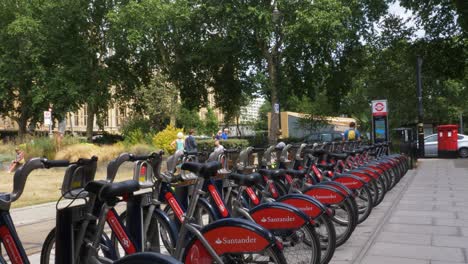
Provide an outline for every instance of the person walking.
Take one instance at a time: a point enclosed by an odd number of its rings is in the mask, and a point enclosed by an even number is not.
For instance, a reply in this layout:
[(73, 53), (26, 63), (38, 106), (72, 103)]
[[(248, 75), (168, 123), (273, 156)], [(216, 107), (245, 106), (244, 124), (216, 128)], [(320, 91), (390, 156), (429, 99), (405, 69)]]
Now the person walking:
[(361, 135), (359, 131), (359, 130), (356, 129), (356, 123), (354, 122), (350, 122), (349, 127), (349, 129), (344, 132), (343, 137), (343, 141), (360, 141), (361, 139)]
[(189, 134), (189, 135), (185, 140), (185, 150), (189, 152), (194, 152), (198, 151), (197, 146), (197, 144), (194, 137), (195, 131), (194, 129), (190, 129)]
[(176, 151), (180, 150), (184, 150), (184, 141), (183, 136), (184, 136), (182, 132), (178, 132), (177, 135), (177, 139), (173, 141), (170, 145), (171, 145), (171, 147), (175, 148)]
[(224, 151), (224, 147), (225, 146), (221, 145), (220, 140), (215, 140), (214, 145), (215, 145), (214, 152), (220, 152)]

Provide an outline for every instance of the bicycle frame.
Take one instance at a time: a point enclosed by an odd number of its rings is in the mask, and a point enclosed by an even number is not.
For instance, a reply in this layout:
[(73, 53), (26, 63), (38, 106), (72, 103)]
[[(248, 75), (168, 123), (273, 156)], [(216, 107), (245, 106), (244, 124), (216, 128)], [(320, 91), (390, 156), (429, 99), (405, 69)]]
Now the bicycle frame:
[(24, 248), (19, 238), (14, 224), (10, 215), (9, 210), (0, 210), (0, 238), (9, 257), (12, 264), (28, 264), (30, 263)]

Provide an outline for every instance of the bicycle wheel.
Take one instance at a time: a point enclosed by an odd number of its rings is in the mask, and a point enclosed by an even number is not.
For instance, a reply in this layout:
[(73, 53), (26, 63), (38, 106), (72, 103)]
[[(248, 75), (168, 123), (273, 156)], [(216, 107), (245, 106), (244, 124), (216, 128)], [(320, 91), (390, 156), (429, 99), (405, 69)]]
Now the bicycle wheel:
[(385, 196), (387, 190), (386, 187), (385, 183), (382, 177), (379, 177), (376, 182), (378, 194), (378, 199), (375, 201), (374, 206), (375, 207), (379, 205), (383, 200)]
[(320, 244), (321, 250), (321, 254), (320, 263), (325, 264), (329, 263), (333, 256), (336, 248), (336, 234), (333, 223), (330, 218), (327, 214), (323, 214), (315, 220), (315, 231), (318, 237)]
[(331, 219), (334, 225), (336, 233), (336, 246), (338, 247), (344, 244), (348, 240), (355, 228), (357, 223), (357, 219), (355, 217), (355, 212), (353, 212), (353, 209), (349, 202), (350, 201), (345, 200), (339, 204), (333, 204), (329, 207), (333, 213)]
[[(213, 213), (206, 205), (205, 203), (199, 202), (198, 201), (197, 206), (194, 215), (195, 223), (199, 225), (200, 226), (204, 226), (212, 222), (218, 218), (213, 214)], [(171, 207), (170, 206), (166, 206), (164, 210), (164, 211), (167, 215), (171, 221), (175, 222), (177, 221), (175, 218), (174, 213)]]
[[(229, 264), (256, 264), (260, 263), (265, 264), (286, 264), (288, 263), (285, 258), (280, 249), (276, 245), (268, 248), (261, 252), (251, 253), (229, 253), (221, 255), (220, 257), (224, 263)], [(196, 243), (193, 243), (186, 248), (189, 250), (185, 250), (183, 259), (185, 264), (196, 264), (200, 263), (207, 264), (215, 263), (213, 259), (208, 258), (201, 261), (199, 259), (192, 256), (187, 256), (186, 253), (190, 251), (190, 247)]]
[(142, 253), (137, 253), (127, 256), (124, 257), (114, 262), (113, 264), (156, 264), (154, 263), (161, 264), (182, 264), (181, 262), (172, 257), (159, 254), (155, 253), (146, 252)]
[[(50, 264), (55, 263), (55, 228), (53, 228), (49, 233), (46, 238), (43, 244), (41, 251), (40, 260), (40, 264)], [(102, 238), (102, 242), (101, 242), (103, 245), (98, 252), (99, 256), (109, 258), (107, 259), (115, 260), (116, 258), (115, 252), (111, 251), (108, 244), (104, 242), (109, 238)], [(79, 260), (78, 263), (76, 264), (79, 264)], [(81, 258), (81, 253), (80, 256)]]
[[(160, 218), (157, 214), (153, 214), (147, 233), (145, 235), (145, 251), (151, 251), (156, 252), (167, 253), (171, 255), (175, 252), (175, 246), (177, 238), (172, 231), (173, 227), (169, 226), (170, 224)], [(111, 240), (115, 250), (117, 257), (119, 258), (125, 255), (125, 251), (120, 244), (114, 232), (112, 232), (111, 236)], [(125, 224), (126, 222), (127, 213), (125, 210), (120, 216), (122, 223)], [(147, 213), (145, 209), (143, 219), (147, 219), (146, 218)], [(159, 240), (160, 236), (163, 244), (162, 246)]]
[(287, 263), (299, 263), (320, 264), (321, 253), (320, 244), (317, 234), (315, 232), (314, 228), (311, 224), (307, 224), (296, 230), (273, 231), (273, 233), (278, 240), (282, 242), (283, 246), (283, 253)]
[(368, 187), (367, 186), (363, 186), (363, 187), (356, 190), (356, 194), (357, 194), (355, 198), (357, 204), (358, 210), (358, 218), (357, 223), (359, 224), (365, 221), (368, 217), (372, 211), (373, 207), (372, 195), (371, 194)]

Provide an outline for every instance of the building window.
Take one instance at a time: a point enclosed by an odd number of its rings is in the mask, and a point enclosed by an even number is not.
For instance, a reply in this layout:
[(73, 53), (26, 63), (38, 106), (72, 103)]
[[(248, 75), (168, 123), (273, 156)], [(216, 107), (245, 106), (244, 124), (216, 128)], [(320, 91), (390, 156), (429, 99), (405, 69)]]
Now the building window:
[(73, 114), (74, 120), (74, 126), (79, 126), (79, 111), (78, 111)]
[(87, 126), (87, 106), (85, 105), (83, 109), (83, 125), (86, 126)]

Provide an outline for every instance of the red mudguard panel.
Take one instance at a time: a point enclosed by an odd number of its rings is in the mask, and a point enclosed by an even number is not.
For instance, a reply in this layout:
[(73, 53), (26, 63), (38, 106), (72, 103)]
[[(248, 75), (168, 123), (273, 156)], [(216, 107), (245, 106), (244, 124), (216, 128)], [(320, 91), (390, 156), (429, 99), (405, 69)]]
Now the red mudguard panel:
[(318, 187), (320, 188), (312, 188), (306, 191), (304, 194), (308, 195), (318, 200), (322, 203), (327, 204), (335, 204), (340, 203), (344, 200), (344, 196), (337, 192), (329, 189)]
[(334, 179), (335, 182), (338, 182), (344, 185), (348, 188), (352, 190), (358, 189), (362, 187), (363, 186), (363, 182), (353, 178), (351, 177), (341, 176)]
[(319, 207), (315, 204), (311, 202), (304, 199), (296, 198), (286, 198), (281, 200), (282, 203), (285, 203), (291, 205), (295, 207), (303, 212), (311, 218), (314, 219), (321, 215), (322, 213), (322, 208)]
[(255, 222), (260, 225), (267, 229), (271, 230), (288, 229), (297, 229), (304, 225), (305, 223), (304, 219), (298, 215), (294, 212), (286, 209), (280, 208), (265, 208), (258, 210), (254, 211), (251, 215)]

